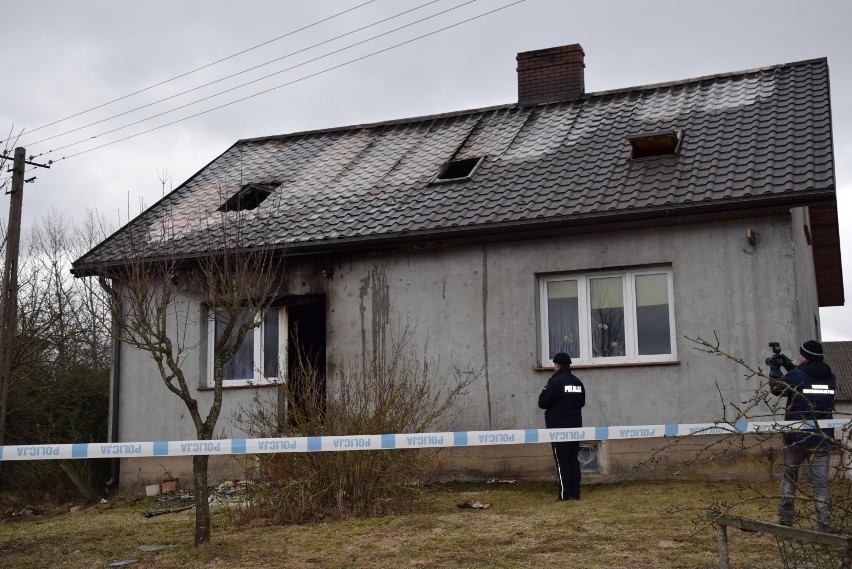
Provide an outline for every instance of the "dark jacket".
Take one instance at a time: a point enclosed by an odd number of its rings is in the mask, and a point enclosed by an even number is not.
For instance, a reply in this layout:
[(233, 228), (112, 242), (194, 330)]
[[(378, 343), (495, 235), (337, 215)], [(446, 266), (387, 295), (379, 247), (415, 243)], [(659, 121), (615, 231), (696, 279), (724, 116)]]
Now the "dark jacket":
[[(822, 419), (831, 419), (834, 408), (834, 392), (836, 388), (836, 379), (830, 367), (823, 361), (806, 360), (779, 380), (770, 381), (771, 392), (775, 395), (787, 396), (785, 419), (789, 421), (818, 421)], [(806, 432), (785, 433), (785, 443), (802, 445), (813, 449), (825, 441), (825, 437), (834, 437), (833, 429), (823, 429), (823, 435), (815, 434), (810, 435)]]
[(582, 427), (581, 410), (585, 403), (585, 389), (581, 381), (573, 375), (568, 367), (563, 367), (553, 374), (539, 396), (538, 406), (545, 410), (545, 423), (547, 428), (573, 428)]

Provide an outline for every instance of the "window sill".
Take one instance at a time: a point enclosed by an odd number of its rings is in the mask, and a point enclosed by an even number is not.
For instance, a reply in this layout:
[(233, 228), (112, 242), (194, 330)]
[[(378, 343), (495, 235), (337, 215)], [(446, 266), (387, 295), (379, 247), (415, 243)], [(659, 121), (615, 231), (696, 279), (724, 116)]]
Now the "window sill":
[[(680, 361), (673, 361), (645, 362), (616, 363), (608, 364), (585, 364), (571, 365), (570, 370), (591, 369), (614, 368), (651, 367), (649, 366), (668, 366), (679, 365)], [(537, 372), (551, 372), (555, 371), (555, 367), (549, 366), (537, 366), (532, 369)]]
[[(273, 382), (257, 382), (255, 383), (250, 383), (226, 385), (223, 385), (223, 390), (245, 389), (250, 388), (254, 388), (273, 387), (280, 384)], [(198, 388), (198, 392), (209, 391), (214, 391), (215, 387), (211, 386), (202, 386)]]

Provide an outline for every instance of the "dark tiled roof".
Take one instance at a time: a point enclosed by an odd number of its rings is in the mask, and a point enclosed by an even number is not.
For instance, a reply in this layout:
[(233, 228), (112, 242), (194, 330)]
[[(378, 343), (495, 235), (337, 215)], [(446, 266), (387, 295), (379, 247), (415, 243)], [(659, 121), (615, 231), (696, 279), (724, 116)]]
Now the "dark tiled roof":
[[(402, 239), (436, 239), (473, 231), (499, 231), (534, 225), (588, 223), (592, 220), (671, 214), (675, 212), (784, 204), (835, 203), (827, 61), (821, 59), (671, 83), (587, 95), (579, 100), (525, 107), (513, 105), (421, 118), (240, 141), (151, 208), (73, 264), (76, 274), (84, 274), (135, 255), (196, 255), (216, 248), (208, 229), (224, 222), (218, 208), (245, 183), (281, 183), (257, 209), (242, 212), (245, 243), (298, 251)], [(683, 133), (679, 157), (629, 162), (627, 134), (673, 129)], [(471, 181), (430, 184), (445, 161), (486, 155)]]
[(831, 367), (837, 379), (837, 392), (834, 399), (844, 401), (852, 400), (852, 341), (834, 341), (832, 342), (823, 342), (823, 345), (826, 363)]

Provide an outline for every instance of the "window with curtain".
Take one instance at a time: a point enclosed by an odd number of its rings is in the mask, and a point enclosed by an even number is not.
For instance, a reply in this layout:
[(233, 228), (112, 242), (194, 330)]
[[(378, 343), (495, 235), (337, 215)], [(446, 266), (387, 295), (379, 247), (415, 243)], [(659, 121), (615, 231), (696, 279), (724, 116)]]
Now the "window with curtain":
[[(270, 308), (261, 325), (248, 332), (234, 357), (225, 364), (223, 370), (223, 386), (239, 386), (267, 382), (278, 378), (281, 358), (286, 352), (287, 329), (285, 308)], [(208, 385), (213, 386), (213, 372), (212, 368), (214, 343), (222, 337), (224, 324), (224, 315), (220, 313), (214, 318), (210, 318), (208, 332)], [(243, 310), (240, 315), (241, 322), (250, 316), (248, 311)]]
[(672, 271), (668, 268), (630, 271), (548, 276), (540, 278), (542, 337), (542, 364), (547, 366), (557, 352), (567, 352), (575, 364), (616, 363), (671, 361), (676, 359), (674, 336), (674, 315), (672, 301)]

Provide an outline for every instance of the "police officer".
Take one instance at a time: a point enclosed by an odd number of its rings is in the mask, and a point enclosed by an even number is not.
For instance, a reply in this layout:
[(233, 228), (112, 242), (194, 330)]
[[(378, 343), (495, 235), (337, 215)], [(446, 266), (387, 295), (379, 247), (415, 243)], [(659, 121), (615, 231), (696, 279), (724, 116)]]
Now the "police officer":
[(832, 418), (836, 379), (830, 367), (825, 363), (822, 344), (814, 340), (807, 340), (800, 348), (800, 364), (794, 367), (789, 358), (784, 357), (783, 367), (789, 372), (781, 378), (780, 367), (770, 366), (770, 388), (773, 395), (787, 396), (785, 420), (807, 423), (815, 429), (807, 431), (796, 430), (784, 434), (784, 463), (780, 485), (779, 524), (791, 526), (794, 516), (794, 503), (800, 466), (807, 461), (809, 466), (810, 476), (816, 507), (818, 530), (825, 532), (830, 532), (830, 494), (828, 485), (830, 452), (833, 445), (833, 429), (820, 429), (818, 421)]
[[(545, 410), (545, 423), (547, 428), (582, 428), (581, 410), (585, 403), (585, 389), (582, 383), (570, 370), (571, 358), (567, 353), (559, 352), (552, 358), (556, 370), (540, 394), (538, 402), (539, 407)], [(575, 441), (551, 442), (559, 483), (558, 500), (580, 500), (580, 485), (579, 442)]]

